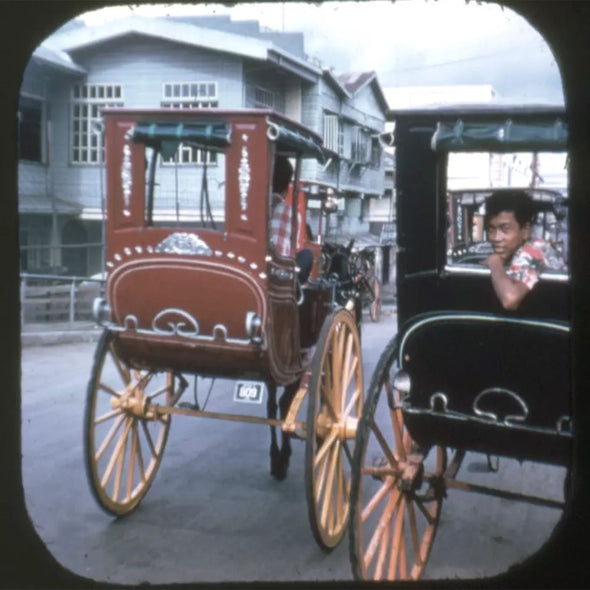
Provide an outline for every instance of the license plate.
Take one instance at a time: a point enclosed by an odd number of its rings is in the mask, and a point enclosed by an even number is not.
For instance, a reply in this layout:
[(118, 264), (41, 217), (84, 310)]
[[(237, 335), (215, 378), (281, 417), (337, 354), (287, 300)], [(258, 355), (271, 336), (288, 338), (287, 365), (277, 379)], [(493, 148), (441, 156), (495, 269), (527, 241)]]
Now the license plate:
[(263, 400), (265, 389), (265, 382), (240, 381), (236, 383), (234, 394), (234, 402), (261, 404)]

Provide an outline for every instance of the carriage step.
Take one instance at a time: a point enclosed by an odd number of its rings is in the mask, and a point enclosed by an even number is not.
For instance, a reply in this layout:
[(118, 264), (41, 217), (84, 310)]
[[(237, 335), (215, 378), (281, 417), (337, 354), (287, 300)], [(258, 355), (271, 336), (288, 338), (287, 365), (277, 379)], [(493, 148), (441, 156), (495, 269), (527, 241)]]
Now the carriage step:
[(199, 411), (200, 409), (199, 405), (188, 402), (182, 402), (177, 406), (184, 409), (194, 410), (195, 411)]

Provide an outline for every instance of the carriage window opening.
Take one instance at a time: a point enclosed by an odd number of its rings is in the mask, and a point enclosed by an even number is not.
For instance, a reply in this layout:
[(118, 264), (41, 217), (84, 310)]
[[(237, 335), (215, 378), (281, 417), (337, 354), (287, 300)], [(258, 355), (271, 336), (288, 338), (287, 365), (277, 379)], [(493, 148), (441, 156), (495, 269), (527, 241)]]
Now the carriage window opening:
[(546, 242), (546, 274), (568, 274), (568, 222), (567, 153), (464, 153), (450, 152), (447, 165), (447, 200), (446, 267), (455, 270), (463, 269), (467, 272), (485, 269), (482, 263), (493, 251), (484, 222), (486, 198), (497, 190), (514, 189), (524, 190), (533, 197), (535, 212), (531, 226), (530, 239)]
[[(206, 154), (213, 151), (216, 161), (216, 166), (210, 166), (205, 163), (201, 165), (181, 166), (182, 146), (180, 146), (170, 158), (151, 147), (146, 147), (145, 169), (146, 189), (145, 223), (149, 226), (192, 228), (204, 228), (222, 231), (224, 227), (225, 215), (225, 157), (223, 153), (211, 150), (199, 149)], [(172, 166), (160, 166), (164, 158), (172, 160)], [(205, 162), (210, 159), (207, 154)]]

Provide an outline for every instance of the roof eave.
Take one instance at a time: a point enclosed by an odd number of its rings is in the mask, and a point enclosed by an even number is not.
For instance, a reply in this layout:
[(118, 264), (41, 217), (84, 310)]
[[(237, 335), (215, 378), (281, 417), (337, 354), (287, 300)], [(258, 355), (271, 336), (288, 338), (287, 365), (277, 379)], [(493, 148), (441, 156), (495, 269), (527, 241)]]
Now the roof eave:
[(329, 68), (323, 68), (322, 74), (330, 84), (343, 96), (350, 99), (352, 95), (347, 91), (337, 79)]

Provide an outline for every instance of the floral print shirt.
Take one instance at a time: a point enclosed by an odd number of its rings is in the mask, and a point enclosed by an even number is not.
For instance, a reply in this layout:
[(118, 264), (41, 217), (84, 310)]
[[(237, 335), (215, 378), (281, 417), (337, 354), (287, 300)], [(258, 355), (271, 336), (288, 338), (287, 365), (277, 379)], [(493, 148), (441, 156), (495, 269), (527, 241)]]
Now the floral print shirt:
[(506, 272), (507, 276), (523, 282), (530, 291), (538, 281), (541, 273), (549, 268), (555, 270), (561, 270), (561, 264), (558, 260), (557, 252), (544, 240), (536, 239), (534, 240), (525, 242), (514, 254), (507, 265)]

